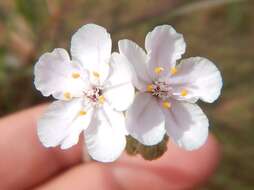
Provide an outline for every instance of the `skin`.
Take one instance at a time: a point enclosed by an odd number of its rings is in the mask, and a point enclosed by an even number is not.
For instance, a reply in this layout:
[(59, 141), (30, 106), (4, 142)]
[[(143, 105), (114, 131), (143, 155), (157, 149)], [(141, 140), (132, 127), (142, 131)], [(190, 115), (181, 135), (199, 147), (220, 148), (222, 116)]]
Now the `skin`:
[(145, 161), (141, 158), (137, 156), (133, 157), (123, 154), (119, 160), (110, 164), (105, 164), (92, 161), (93, 162), (82, 163), (82, 138), (79, 144), (70, 149), (64, 151), (57, 148), (44, 148), (38, 140), (36, 130), (36, 121), (45, 109), (46, 105), (42, 105), (13, 114), (0, 119), (0, 190), (20, 190), (25, 189), (48, 190), (54, 190), (58, 189), (65, 190), (73, 189), (78, 190), (85, 190), (83, 189), (96, 190), (100, 189), (107, 190), (112, 190), (117, 189), (121, 190), (136, 189), (159, 190), (174, 190), (191, 189), (196, 188), (204, 184), (214, 172), (218, 165), (219, 159), (219, 150), (217, 142), (214, 137), (210, 135), (205, 145), (198, 150), (189, 152), (183, 150), (177, 147), (170, 142), (168, 144), (168, 151), (160, 159), (153, 161)]

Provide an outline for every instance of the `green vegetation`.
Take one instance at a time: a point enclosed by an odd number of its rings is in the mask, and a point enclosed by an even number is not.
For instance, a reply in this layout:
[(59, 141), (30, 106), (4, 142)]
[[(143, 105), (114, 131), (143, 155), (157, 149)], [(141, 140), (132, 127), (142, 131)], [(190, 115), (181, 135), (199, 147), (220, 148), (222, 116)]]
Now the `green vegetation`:
[(104, 26), (111, 31), (115, 50), (118, 39), (127, 38), (137, 41), (141, 46), (144, 42), (145, 34), (156, 25), (164, 23), (173, 25), (179, 33), (183, 33), (187, 44), (187, 53), (184, 57), (197, 56), (203, 56), (209, 58), (215, 62), (222, 72), (224, 80), (224, 86), (221, 98), (213, 105), (206, 104), (202, 105), (210, 119), (211, 129), (221, 143), (223, 154), (221, 165), (217, 173), (203, 189), (222, 190), (222, 189), (251, 190), (254, 186), (254, 149), (254, 114), (254, 24), (254, 1), (212, 0), (191, 1), (139, 0), (121, 0), (117, 1), (111, 0), (78, 0), (74, 1), (64, 0), (9, 0), (0, 2), (0, 116), (49, 100), (44, 98), (33, 87), (33, 66), (39, 55), (46, 51), (50, 51), (55, 47), (69, 48), (69, 44), (72, 33), (80, 26), (91, 21)]

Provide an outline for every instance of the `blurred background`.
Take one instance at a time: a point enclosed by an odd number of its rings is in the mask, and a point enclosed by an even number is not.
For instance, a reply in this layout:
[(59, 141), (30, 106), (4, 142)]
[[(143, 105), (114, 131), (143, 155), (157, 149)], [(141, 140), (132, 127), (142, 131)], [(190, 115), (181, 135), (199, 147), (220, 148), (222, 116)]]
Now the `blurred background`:
[(187, 52), (183, 57), (198, 56), (206, 57), (214, 61), (221, 70), (224, 80), (224, 86), (221, 98), (214, 104), (203, 104), (202, 106), (210, 119), (211, 130), (220, 141), (223, 154), (222, 162), (216, 174), (203, 189), (222, 190), (220, 189), (249, 190), (254, 190), (254, 64), (254, 0), (137, 0), (39, 0), (0, 0), (0, 116), (50, 100), (48, 98), (44, 98), (33, 87), (33, 66), (39, 56), (46, 51), (51, 51), (56, 47), (69, 48), (71, 35), (82, 25), (91, 22), (104, 26), (111, 32), (115, 51), (118, 40), (124, 38), (132, 39), (143, 46), (145, 36), (148, 31), (152, 30), (154, 26), (161, 24), (169, 24), (174, 26), (178, 32), (183, 34), (187, 43)]

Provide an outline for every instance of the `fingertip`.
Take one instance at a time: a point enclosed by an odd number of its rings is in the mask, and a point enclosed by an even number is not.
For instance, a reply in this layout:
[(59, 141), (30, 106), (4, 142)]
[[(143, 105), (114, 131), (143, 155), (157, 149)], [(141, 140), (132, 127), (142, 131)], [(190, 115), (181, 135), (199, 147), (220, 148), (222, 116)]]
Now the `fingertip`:
[(217, 140), (213, 135), (209, 135), (209, 137), (206, 143), (201, 149), (197, 151), (197, 156), (196, 154), (197, 159), (193, 167), (193, 173), (195, 174), (196, 178), (193, 182), (193, 186), (196, 186), (201, 185), (207, 182), (212, 176), (216, 171), (219, 165), (221, 158), (221, 150), (219, 144)]
[[(220, 151), (218, 143), (214, 136), (210, 135), (209, 136), (204, 146), (197, 150), (193, 151), (187, 151), (180, 148), (175, 145), (171, 142), (168, 143), (168, 151), (160, 158), (156, 160), (152, 161), (146, 161), (139, 157), (135, 157), (125, 156), (121, 162), (128, 168), (134, 168), (134, 172), (130, 174), (131, 177), (136, 176), (135, 168), (138, 168), (138, 171), (145, 170), (147, 174), (146, 176), (138, 175), (137, 177), (137, 181), (142, 181), (142, 178), (148, 178), (148, 173), (155, 174), (165, 181), (168, 186), (167, 188), (176, 189), (187, 189), (202, 185), (208, 180), (215, 171), (218, 166), (220, 158)], [(127, 179), (126, 175), (124, 178)]]
[(187, 189), (199, 186), (201, 186), (209, 180), (216, 170), (219, 164), (220, 158), (220, 148), (217, 140), (213, 135), (209, 135), (207, 141), (200, 149), (192, 151), (186, 151), (179, 148), (174, 145), (169, 145), (173, 149), (171, 153), (175, 156), (169, 155), (167, 156), (171, 157), (167, 160), (170, 161), (170, 166), (175, 168), (183, 174), (185, 180), (182, 180), (182, 189)]

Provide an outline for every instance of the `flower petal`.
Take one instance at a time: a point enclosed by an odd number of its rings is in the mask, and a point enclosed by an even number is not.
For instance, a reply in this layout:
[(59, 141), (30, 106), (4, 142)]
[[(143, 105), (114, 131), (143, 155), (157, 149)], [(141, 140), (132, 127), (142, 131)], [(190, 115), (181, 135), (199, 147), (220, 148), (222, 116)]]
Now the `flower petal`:
[[(82, 96), (82, 91), (87, 85), (85, 81), (87, 80), (87, 74), (85, 70), (81, 70), (78, 65), (74, 65), (71, 61), (67, 52), (63, 49), (56, 49), (52, 52), (43, 54), (38, 61), (35, 66), (34, 73), (35, 77), (34, 82), (35, 86), (44, 96), (48, 96), (53, 95), (54, 98), (62, 100), (70, 99), (72, 97), (78, 97)], [(66, 92), (68, 95), (68, 97), (65, 96)], [(73, 77), (74, 73), (77, 77)]]
[(135, 92), (134, 88), (132, 84), (132, 71), (125, 57), (117, 53), (113, 53), (112, 55), (111, 66), (111, 73), (108, 80), (106, 84), (106, 88), (103, 93), (104, 94), (107, 101), (118, 111), (123, 111), (127, 109), (132, 103), (134, 99)]
[(108, 75), (109, 69), (108, 63), (110, 59), (112, 43), (110, 35), (105, 28), (94, 24), (87, 24), (82, 27), (72, 36), (71, 45), (71, 52), (73, 60), (79, 60), (85, 69), (89, 70), (92, 78), (93, 78), (95, 72), (95, 78), (98, 78), (99, 75), (101, 83), (106, 79)]
[(141, 48), (135, 43), (129, 40), (125, 39), (126, 40), (121, 40), (118, 42), (119, 50), (120, 54), (124, 55), (135, 70), (136, 76), (132, 76), (134, 77), (134, 84), (138, 89), (142, 91), (146, 90), (146, 86), (148, 82), (150, 84), (152, 81), (149, 76), (147, 68), (148, 68), (147, 63), (147, 57), (143, 49)]
[(154, 28), (153, 31), (149, 32), (146, 37), (145, 42), (145, 47), (149, 57), (149, 63), (148, 61), (150, 75), (155, 79), (157, 79), (158, 75), (154, 71), (155, 68), (162, 68), (163, 70), (159, 76), (162, 76), (166, 74), (170, 71), (170, 69), (174, 67), (176, 63), (176, 60), (180, 59), (183, 53), (184, 54), (185, 53), (186, 45), (183, 37), (182, 34), (177, 33), (173, 27), (169, 25), (162, 25)]
[(198, 105), (185, 102), (182, 102), (171, 100), (171, 109), (162, 109), (165, 115), (166, 121), (166, 127), (167, 133), (172, 140), (179, 146), (187, 150), (192, 150), (200, 148), (206, 141), (208, 134), (208, 129), (209, 125), (208, 120), (206, 116), (203, 112)]
[(37, 131), (40, 140), (45, 147), (54, 147), (60, 145), (63, 150), (77, 144), (81, 131), (85, 129), (89, 125), (92, 115), (92, 110), (89, 110), (86, 115), (79, 116), (79, 112), (83, 109), (83, 104), (82, 99), (74, 99), (68, 102), (64, 101), (56, 101), (52, 103), (40, 119), (39, 118)]
[(140, 94), (136, 95), (135, 99), (132, 105), (127, 112), (126, 117), (127, 129), (130, 135), (136, 139), (140, 142), (145, 145), (154, 145), (159, 143), (163, 139), (165, 132), (165, 119), (162, 111), (157, 102), (155, 98), (149, 94), (145, 93), (138, 93)]
[(84, 132), (85, 137), (85, 141), (89, 155), (95, 160), (102, 162), (111, 162), (116, 160), (121, 154), (124, 151), (126, 143), (126, 136), (125, 121), (123, 113), (115, 111), (111, 108), (105, 103), (102, 108), (97, 110), (96, 115), (93, 120), (89, 127)]
[(200, 99), (206, 102), (212, 103), (218, 98), (221, 92), (222, 84), (222, 78), (220, 73), (214, 63), (209, 60), (205, 58), (197, 57), (192, 57), (194, 58), (189, 58), (181, 61), (177, 68), (178, 72), (175, 76), (171, 77), (169, 82), (173, 85), (176, 86), (175, 90), (181, 91), (181, 89), (185, 89), (187, 93), (187, 97), (181, 97), (181, 95), (176, 95), (176, 99), (184, 99), (188, 100), (195, 99)]

